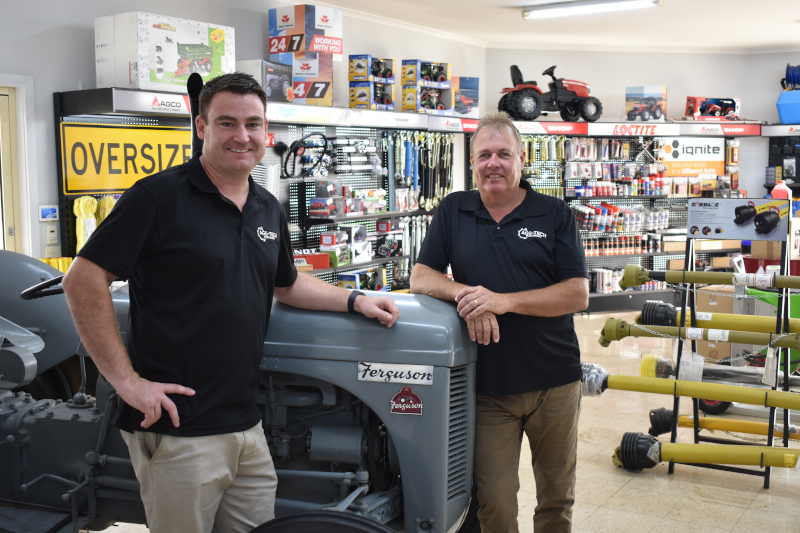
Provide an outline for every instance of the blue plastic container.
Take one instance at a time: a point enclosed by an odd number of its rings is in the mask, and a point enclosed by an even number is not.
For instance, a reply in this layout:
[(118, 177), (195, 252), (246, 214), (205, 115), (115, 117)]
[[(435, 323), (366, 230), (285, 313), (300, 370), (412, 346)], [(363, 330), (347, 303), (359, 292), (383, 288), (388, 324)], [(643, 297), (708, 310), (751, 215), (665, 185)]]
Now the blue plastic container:
[(779, 117), (781, 124), (800, 124), (800, 90), (790, 90), (781, 92), (777, 102), (777, 106)]

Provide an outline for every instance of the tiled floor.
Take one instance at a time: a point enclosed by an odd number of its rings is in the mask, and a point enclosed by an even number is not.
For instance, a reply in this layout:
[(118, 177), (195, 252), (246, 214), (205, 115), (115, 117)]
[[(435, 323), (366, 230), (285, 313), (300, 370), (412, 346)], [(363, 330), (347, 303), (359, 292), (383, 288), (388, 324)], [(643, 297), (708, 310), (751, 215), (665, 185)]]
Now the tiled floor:
[[(764, 489), (762, 477), (676, 464), (674, 474), (668, 474), (668, 466), (662, 463), (654, 468), (635, 473), (614, 466), (610, 458), (626, 431), (646, 433), (649, 427), (649, 410), (660, 407), (673, 408), (673, 397), (608, 389), (601, 397), (583, 398), (578, 451), (578, 478), (573, 532), (578, 533), (596, 532), (631, 533), (649, 532), (658, 533), (788, 532), (800, 530), (800, 472), (773, 467), (769, 489)], [(627, 338), (603, 349), (597, 341), (608, 314), (575, 316), (584, 361), (598, 363), (612, 374), (638, 375), (640, 355), (646, 352), (669, 358), (671, 343), (665, 339)], [(527, 444), (523, 442), (523, 455), (520, 472), (521, 481), (519, 522), (521, 533), (532, 532), (532, 515), (536, 504), (535, 489)], [(146, 532), (146, 527), (120, 523), (114, 533)], [(678, 442), (692, 442), (691, 429), (679, 429)], [(691, 413), (691, 400), (682, 399), (681, 413)], [(615, 313), (616, 318), (632, 320), (636, 313)], [(661, 442), (669, 442), (669, 434), (658, 437)], [(724, 439), (734, 436), (716, 434)], [(720, 415), (738, 419), (742, 416)]]

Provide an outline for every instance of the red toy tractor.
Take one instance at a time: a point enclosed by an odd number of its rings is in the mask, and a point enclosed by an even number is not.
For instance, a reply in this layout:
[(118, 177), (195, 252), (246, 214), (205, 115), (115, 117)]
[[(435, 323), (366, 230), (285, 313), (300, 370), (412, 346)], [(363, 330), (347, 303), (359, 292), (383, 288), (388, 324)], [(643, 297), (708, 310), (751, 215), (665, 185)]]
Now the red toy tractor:
[(564, 121), (573, 122), (581, 118), (589, 122), (593, 122), (599, 119), (602, 114), (602, 105), (598, 99), (589, 96), (590, 86), (583, 82), (554, 77), (555, 65), (542, 72), (542, 76), (549, 76), (553, 79), (549, 84), (549, 92), (544, 92), (540, 89), (535, 81), (525, 81), (517, 65), (510, 66), (513, 88), (503, 88), (503, 94), (498, 105), (498, 110), (507, 112), (514, 120), (534, 120), (541, 114), (546, 114), (550, 112), (559, 112)]
[(661, 118), (664, 113), (657, 97), (646, 97), (640, 102), (635, 104), (632, 110), (628, 111), (627, 118), (630, 121), (634, 121), (638, 115), (642, 121), (647, 121), (651, 118), (657, 120)]

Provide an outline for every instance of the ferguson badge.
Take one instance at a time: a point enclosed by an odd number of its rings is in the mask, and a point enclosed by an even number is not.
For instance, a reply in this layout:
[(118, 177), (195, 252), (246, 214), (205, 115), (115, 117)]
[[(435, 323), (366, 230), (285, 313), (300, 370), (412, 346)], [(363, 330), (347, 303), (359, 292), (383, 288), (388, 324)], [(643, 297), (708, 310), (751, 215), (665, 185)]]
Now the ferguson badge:
[(407, 386), (401, 389), (392, 399), (390, 403), (391, 407), (391, 413), (396, 414), (404, 414), (421, 415), (422, 413), (423, 404), (421, 398), (415, 393), (411, 387)]

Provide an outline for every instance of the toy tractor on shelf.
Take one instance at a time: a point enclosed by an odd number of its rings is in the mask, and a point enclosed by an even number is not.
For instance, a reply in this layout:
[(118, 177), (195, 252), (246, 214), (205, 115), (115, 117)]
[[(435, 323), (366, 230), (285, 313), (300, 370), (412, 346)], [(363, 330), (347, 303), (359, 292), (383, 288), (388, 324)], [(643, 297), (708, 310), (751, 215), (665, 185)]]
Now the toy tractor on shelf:
[(602, 114), (602, 104), (598, 99), (589, 96), (590, 86), (583, 82), (554, 77), (555, 65), (542, 72), (542, 76), (549, 76), (553, 79), (549, 84), (549, 91), (544, 93), (535, 81), (525, 81), (517, 65), (510, 66), (513, 88), (503, 88), (503, 94), (498, 105), (498, 110), (507, 112), (514, 120), (535, 120), (541, 114), (546, 114), (552, 112), (558, 112), (564, 121), (572, 122), (582, 118), (590, 123), (599, 119)]
[(390, 93), (386, 90), (386, 86), (376, 83), (374, 85), (374, 99), (375, 103), (379, 104), (392, 105), (392, 99)]
[(471, 112), (473, 108), (474, 99), (470, 98), (463, 94), (459, 93), (456, 98), (454, 108), (457, 113), (462, 114), (467, 114)]
[(175, 72), (175, 76), (194, 73), (207, 74), (211, 72), (213, 65), (212, 55), (213, 51), (210, 46), (202, 44), (186, 44), (178, 43), (177, 49), (180, 56), (177, 62), (177, 67)]
[(447, 80), (447, 74), (444, 67), (435, 63), (422, 63), (420, 67), (420, 78), (427, 81), (446, 82)]
[(443, 102), (442, 103), (440, 97), (440, 93), (438, 90), (424, 89), (421, 94), (420, 99), (420, 107), (429, 109), (444, 110), (445, 106)]
[(372, 75), (376, 77), (387, 78), (392, 78), (393, 74), (392, 69), (388, 67), (388, 63), (382, 60), (378, 59), (372, 59), (371, 70)]
[(663, 115), (662, 107), (659, 103), (659, 99), (655, 97), (646, 97), (642, 100), (634, 105), (632, 110), (628, 111), (627, 118), (629, 121), (633, 121), (638, 117), (640, 117), (642, 121), (648, 121), (651, 117), (655, 120), (660, 119)]

